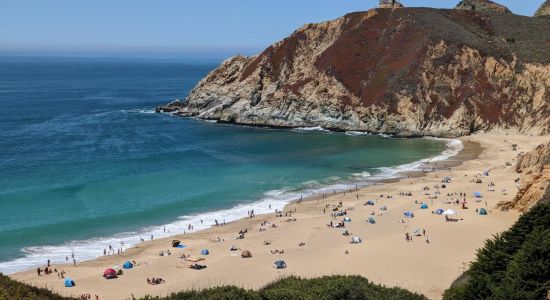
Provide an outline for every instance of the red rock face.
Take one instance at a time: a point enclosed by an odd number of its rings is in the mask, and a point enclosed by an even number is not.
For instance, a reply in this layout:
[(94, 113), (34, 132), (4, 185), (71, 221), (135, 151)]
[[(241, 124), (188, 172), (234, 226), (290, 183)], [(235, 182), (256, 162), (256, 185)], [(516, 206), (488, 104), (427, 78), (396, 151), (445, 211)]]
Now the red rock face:
[(550, 132), (550, 47), (542, 46), (549, 42), (550, 18), (532, 18), (492, 12), (404, 8), (400, 9), (380, 9), (349, 14), (337, 20), (304, 26), (282, 41), (271, 46), (257, 56), (249, 58), (237, 57), (226, 62), (197, 85), (187, 99), (186, 105), (179, 110), (181, 114), (238, 123), (280, 126), (321, 126), (344, 130), (359, 130), (406, 135), (439, 135), (454, 136), (496, 127), (512, 127), (539, 132)]

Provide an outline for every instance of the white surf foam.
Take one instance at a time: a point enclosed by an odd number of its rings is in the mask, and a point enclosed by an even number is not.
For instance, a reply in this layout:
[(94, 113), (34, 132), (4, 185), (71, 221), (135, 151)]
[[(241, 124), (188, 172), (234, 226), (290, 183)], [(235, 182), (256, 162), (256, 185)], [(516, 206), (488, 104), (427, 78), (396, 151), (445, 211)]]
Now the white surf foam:
[(373, 135), (369, 133), (368, 132), (354, 131), (346, 131), (345, 134), (351, 136), (358, 136), (369, 135)]
[(352, 174), (351, 178), (343, 179), (334, 176), (326, 180), (329, 182), (320, 183), (316, 181), (306, 181), (300, 187), (293, 189), (272, 190), (265, 193), (263, 199), (255, 202), (238, 205), (232, 208), (179, 217), (175, 222), (157, 226), (147, 227), (135, 232), (124, 232), (109, 237), (67, 242), (61, 245), (52, 245), (28, 247), (22, 249), (24, 256), (7, 262), (0, 262), (0, 272), (8, 274), (45, 265), (48, 259), (53, 263), (66, 263), (66, 257), (70, 258), (67, 263), (72, 263), (72, 254), (78, 262), (93, 259), (103, 255), (104, 249), (108, 249), (110, 244), (115, 249), (121, 248), (125, 250), (140, 243), (142, 238), (146, 241), (151, 239), (151, 235), (156, 239), (186, 233), (189, 223), (194, 226), (194, 232), (209, 228), (214, 225), (216, 220), (220, 223), (234, 221), (246, 217), (248, 212), (253, 210), (257, 215), (271, 213), (277, 210), (281, 210), (289, 203), (302, 197), (306, 198), (314, 195), (331, 194), (374, 184), (380, 180), (398, 177), (400, 173), (421, 169), (429, 163), (445, 160), (459, 153), (463, 146), (459, 140), (447, 140), (447, 149), (437, 156), (398, 166), (379, 168), (380, 173), (374, 174), (363, 172)]
[(319, 126), (315, 126), (317, 127), (299, 127), (292, 129), (296, 131), (313, 132), (330, 132), (330, 130), (325, 129)]

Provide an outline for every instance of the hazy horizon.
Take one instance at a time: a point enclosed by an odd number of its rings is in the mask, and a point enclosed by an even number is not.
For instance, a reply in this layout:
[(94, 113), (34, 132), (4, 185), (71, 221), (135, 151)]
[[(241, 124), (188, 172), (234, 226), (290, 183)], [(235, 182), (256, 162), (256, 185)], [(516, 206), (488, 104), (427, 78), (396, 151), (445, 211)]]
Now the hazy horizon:
[[(88, 57), (146, 57), (175, 58), (188, 57), (223, 58), (237, 54), (250, 55), (256, 54), (273, 43), (284, 38), (304, 24), (334, 19), (350, 12), (367, 10), (376, 6), (378, 0), (349, 0), (344, 2), (331, 0), (304, 0), (299, 2), (288, 0), (267, 3), (251, 0), (243, 0), (236, 3), (206, 0), (199, 3), (168, 0), (160, 4), (142, 0), (113, 2), (105, 0), (90, 2), (81, 2), (62, 0), (53, 3), (35, 0), (25, 1), (6, 0), (2, 2), (0, 13), (0, 56), (65, 56)], [(498, 2), (509, 7), (516, 14), (531, 16), (544, 0), (521, 3), (517, 0), (503, 0)], [(453, 8), (459, 0), (401, 0), (408, 7)]]

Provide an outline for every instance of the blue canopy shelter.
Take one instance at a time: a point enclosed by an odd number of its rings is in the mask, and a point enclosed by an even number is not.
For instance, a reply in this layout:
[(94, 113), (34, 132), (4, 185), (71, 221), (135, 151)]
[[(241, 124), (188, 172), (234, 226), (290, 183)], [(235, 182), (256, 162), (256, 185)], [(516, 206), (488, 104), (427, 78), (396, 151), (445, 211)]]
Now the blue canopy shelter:
[(413, 212), (409, 211), (405, 211), (407, 212), (404, 212), (404, 216), (408, 218), (413, 218), (414, 216)]
[(487, 215), (487, 210), (485, 208), (481, 208), (479, 211), (479, 214), (482, 215)]
[(202, 255), (209, 255), (209, 250), (207, 249), (202, 249), (201, 252)]
[(435, 213), (435, 214), (439, 215), (442, 215), (444, 211), (444, 210), (440, 208), (436, 210)]
[(428, 207), (428, 205), (424, 203), (423, 203), (420, 208), (423, 209), (427, 209)]
[(70, 278), (66, 278), (64, 281), (65, 288), (66, 287), (74, 287), (75, 285), (74, 281)]
[(478, 198), (482, 198), (482, 196), (481, 192), (474, 192), (473, 195), (474, 193), (474, 197)]
[(132, 269), (133, 267), (133, 263), (129, 261), (127, 261), (123, 264), (123, 268), (126, 269)]

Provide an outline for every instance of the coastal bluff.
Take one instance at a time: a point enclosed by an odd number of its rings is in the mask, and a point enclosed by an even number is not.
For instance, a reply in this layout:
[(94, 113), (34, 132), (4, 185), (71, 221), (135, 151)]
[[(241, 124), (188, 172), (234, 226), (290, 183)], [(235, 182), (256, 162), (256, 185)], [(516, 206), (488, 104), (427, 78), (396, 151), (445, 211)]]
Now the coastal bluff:
[(184, 101), (157, 108), (157, 111), (172, 111), (182, 116), (248, 125), (282, 127), (297, 127), (318, 126), (334, 130), (354, 130), (403, 136), (425, 136), (455, 137), (492, 129), (512, 129), (539, 134), (549, 133), (550, 115), (550, 18), (530, 17), (492, 11), (476, 11), (459, 9), (402, 8), (398, 9), (374, 9), (364, 12), (351, 13), (332, 21), (305, 25), (283, 40), (272, 45), (259, 54), (251, 57), (237, 56), (228, 59), (197, 84)]

